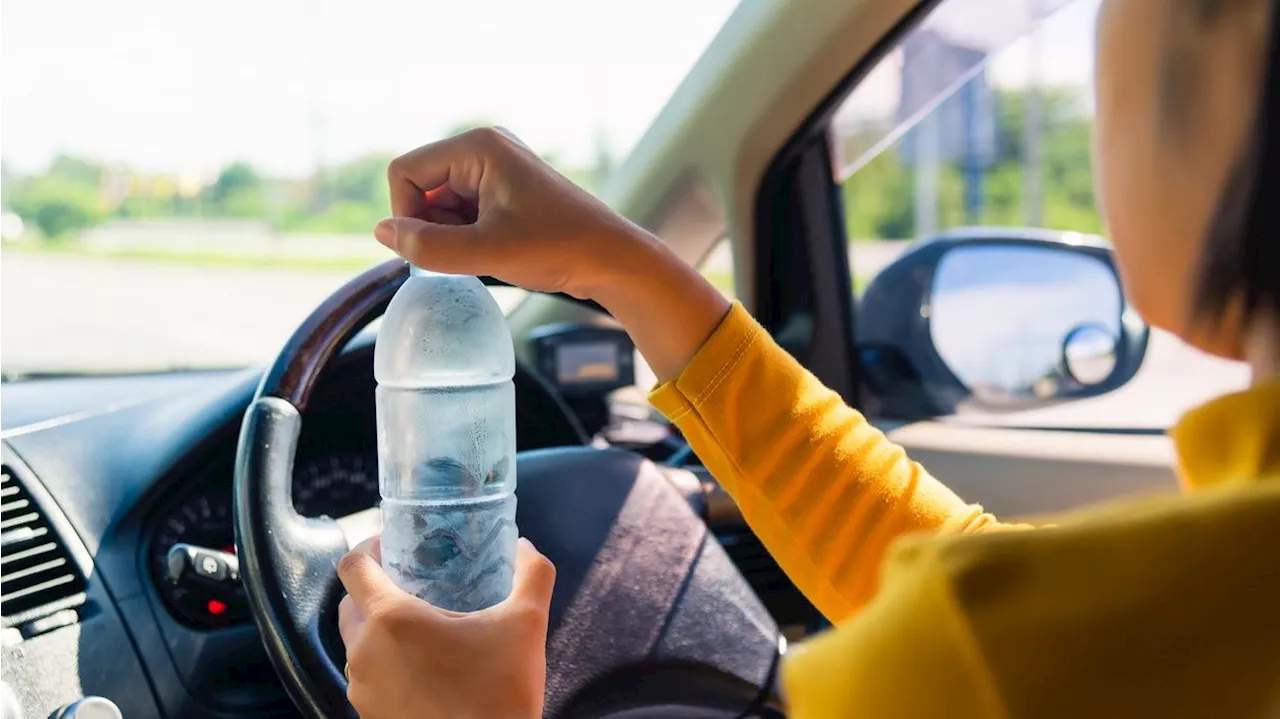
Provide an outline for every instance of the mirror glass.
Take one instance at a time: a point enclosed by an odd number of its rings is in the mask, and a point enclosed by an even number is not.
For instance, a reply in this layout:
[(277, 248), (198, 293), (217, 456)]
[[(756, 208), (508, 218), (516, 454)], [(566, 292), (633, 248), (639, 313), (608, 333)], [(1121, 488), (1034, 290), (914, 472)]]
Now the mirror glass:
[(1107, 379), (1114, 368), (1123, 300), (1117, 277), (1105, 262), (1067, 246), (976, 243), (954, 247), (943, 256), (935, 272), (929, 307), (925, 309), (935, 350), (948, 367), (980, 403), (999, 404), (1057, 397), (1095, 385)]
[(1064, 341), (1062, 349), (1063, 357), (1063, 365), (1069, 377), (1083, 386), (1088, 387), (1100, 384), (1110, 377), (1116, 366), (1117, 359), (1116, 352), (1118, 337), (1100, 325), (1090, 324), (1073, 329)]

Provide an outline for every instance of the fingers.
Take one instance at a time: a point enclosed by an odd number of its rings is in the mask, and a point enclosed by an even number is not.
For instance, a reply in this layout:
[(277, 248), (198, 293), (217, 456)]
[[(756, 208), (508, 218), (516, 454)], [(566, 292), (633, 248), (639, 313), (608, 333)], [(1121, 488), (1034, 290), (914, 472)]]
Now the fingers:
[(467, 207), (472, 203), (469, 203), (452, 190), (446, 186), (441, 186), (423, 193), (425, 199), (433, 208), (450, 210), (456, 212), (462, 212), (463, 208)]
[(383, 244), (417, 267), (453, 274), (493, 274), (501, 270), (502, 253), (496, 251), (501, 244), (491, 232), (486, 232), (488, 222), (484, 219), (472, 224), (454, 224), (447, 215), (438, 214), (434, 217), (440, 222), (429, 222), (413, 217), (395, 217), (384, 220), (375, 227), (375, 237)]
[(338, 609), (338, 621), (340, 635), (345, 645), (349, 646), (355, 641), (359, 628), (367, 618), (355, 604), (353, 599), (348, 595), (340, 601)]
[(379, 241), (416, 266), (442, 272), (461, 274), (494, 274), (500, 272), (504, 256), (500, 212), (492, 212), (501, 196), (500, 186), (503, 167), (510, 167), (511, 158), (528, 153), (528, 149), (510, 132), (500, 128), (479, 128), (415, 149), (393, 160), (388, 170), (393, 218), (380, 222), (374, 232)]
[(386, 602), (401, 599), (405, 594), (383, 570), (380, 563), (380, 543), (378, 537), (373, 537), (363, 542), (342, 558), (338, 564), (338, 575), (356, 609), (367, 616), (375, 612), (377, 608)]
[(388, 178), (392, 211), (394, 215), (415, 217), (420, 216), (426, 211), (428, 204), (425, 193), (449, 184), (454, 160), (457, 154), (455, 137), (434, 143), (430, 143), (394, 159), (388, 167)]
[(481, 194), (480, 184), (489, 167), (505, 147), (518, 144), (508, 133), (492, 128), (479, 128), (417, 148), (393, 160), (388, 169), (392, 211), (395, 216), (423, 217), (429, 205), (425, 193), (444, 186), (463, 199), (475, 202)]
[(493, 126), (492, 129), (497, 132), (500, 133), (513, 142), (526, 150), (530, 149), (527, 144), (523, 142), (520, 138), (507, 128), (502, 126)]
[(554, 565), (532, 545), (530, 541), (522, 537), (518, 542), (512, 593), (512, 598), (522, 601), (545, 610), (549, 606), (554, 587), (556, 572)]
[(351, 549), (351, 553), (359, 553), (369, 555), (380, 567), (381, 563), (381, 549), (380, 536), (376, 535), (371, 537), (366, 538)]
[(459, 225), (467, 224), (474, 221), (463, 214), (450, 210), (432, 207), (428, 210), (424, 219), (431, 224)]

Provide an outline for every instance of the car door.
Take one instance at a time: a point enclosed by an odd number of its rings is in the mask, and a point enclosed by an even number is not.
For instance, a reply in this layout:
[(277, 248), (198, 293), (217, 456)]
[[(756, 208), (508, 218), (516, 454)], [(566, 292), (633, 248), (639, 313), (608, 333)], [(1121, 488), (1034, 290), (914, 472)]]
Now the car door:
[[(1130, 366), (1093, 388), (1012, 404), (951, 387), (940, 402), (896, 409), (870, 375), (867, 353), (885, 339), (866, 336), (880, 312), (868, 310), (862, 294), (873, 280), (895, 287), (882, 273), (911, 247), (931, 237), (1038, 240), (1067, 247), (1086, 237), (1105, 248), (1105, 232), (1092, 190), (1090, 153), (1093, 28), (1099, 0), (965, 0), (832, 3), (801, 0), (790, 4), (742, 2), (602, 194), (615, 208), (658, 233), (675, 251), (749, 308), (786, 348), (962, 496), (1002, 515), (1041, 515), (1126, 494), (1176, 491), (1173, 451), (1163, 432), (1184, 409), (1247, 381), (1244, 368), (1199, 354), (1157, 329), (1129, 352)], [(1030, 350), (1007, 332), (994, 332), (971, 362), (992, 364)], [(555, 317), (544, 302), (529, 302), (512, 321), (534, 326)], [(950, 312), (952, 326), (984, 319), (991, 328), (1029, 320), (1010, 313), (980, 317)], [(927, 378), (916, 380), (916, 393), (927, 399), (941, 390)], [(1025, 296), (1005, 295), (1005, 307), (1026, 305)], [(1008, 271), (1034, 277), (1033, 268), (1015, 263)], [(927, 300), (900, 311), (929, 312)], [(1142, 326), (1126, 304), (1123, 321)]]
[[(1093, 29), (1098, 0), (994, 2), (949, 0), (918, 9), (881, 42), (798, 130), (765, 175), (757, 207), (757, 313), (793, 351), (961, 496), (1003, 516), (1039, 516), (1127, 494), (1176, 491), (1173, 450), (1163, 431), (1187, 408), (1247, 381), (1243, 367), (1200, 354), (1165, 332), (1146, 329), (1124, 300), (1119, 282), (1066, 281), (1074, 256), (1088, 245), (1110, 264), (1103, 224), (1092, 188), (1091, 157)], [(1118, 293), (1108, 321), (1125, 367), (1113, 365), (1091, 386), (1038, 384), (1020, 375), (1065, 370), (1068, 333), (1089, 321), (1089, 303), (1110, 292)], [(964, 257), (988, 268), (967, 278), (964, 303), (940, 286)], [(885, 360), (884, 347), (910, 350)]]
[[(1030, 402), (1009, 397), (1021, 374), (1071, 364), (1057, 352), (1070, 328), (1090, 314), (1088, 304), (1109, 292), (1104, 282), (1068, 282), (1068, 253), (1094, 243), (1106, 248), (1105, 229), (1092, 187), (1092, 59), (1097, 0), (1003, 3), (1006, 16), (1027, 22), (1000, 22), (987, 1), (944, 0), (897, 38), (828, 117), (825, 133), (838, 190), (839, 226), (849, 253), (851, 295), (859, 302), (853, 318), (859, 401), (894, 438), (961, 495), (1002, 515), (1038, 515), (1127, 494), (1175, 490), (1174, 457), (1164, 431), (1187, 408), (1248, 381), (1244, 367), (1203, 355), (1162, 330), (1150, 330), (1144, 349), (1128, 348), (1132, 367), (1118, 367), (1094, 389), (1043, 387)], [(970, 244), (938, 263), (929, 295), (909, 312), (929, 313), (930, 342), (968, 395), (930, 410), (886, 412), (886, 388), (872, 384), (865, 349), (871, 341), (904, 336), (911, 323), (875, 327), (886, 309), (867, 302), (871, 283), (887, 281), (887, 264), (913, 249), (913, 240), (938, 237)], [(954, 293), (940, 293), (949, 257), (958, 265), (961, 254), (992, 271), (972, 278), (963, 307)], [(943, 390), (926, 376), (914, 389), (935, 399)], [(1118, 322), (1140, 321), (1122, 301)], [(1027, 244), (1053, 242), (1061, 252), (1048, 254)], [(983, 259), (974, 244), (988, 247)], [(1016, 249), (1000, 242), (1021, 241)]]

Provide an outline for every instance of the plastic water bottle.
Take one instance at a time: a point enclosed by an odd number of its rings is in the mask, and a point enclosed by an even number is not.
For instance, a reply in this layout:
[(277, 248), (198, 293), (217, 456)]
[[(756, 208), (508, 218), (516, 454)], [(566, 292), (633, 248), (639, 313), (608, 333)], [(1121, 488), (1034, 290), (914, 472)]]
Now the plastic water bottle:
[(415, 269), (391, 301), (378, 333), (374, 356), (382, 525), (382, 566), (401, 587), (438, 607), (456, 611), (473, 611), (497, 604), (510, 593), (518, 535), (515, 523), (516, 497), (514, 375), (513, 343), (502, 311), (488, 291), (475, 277), (438, 274)]

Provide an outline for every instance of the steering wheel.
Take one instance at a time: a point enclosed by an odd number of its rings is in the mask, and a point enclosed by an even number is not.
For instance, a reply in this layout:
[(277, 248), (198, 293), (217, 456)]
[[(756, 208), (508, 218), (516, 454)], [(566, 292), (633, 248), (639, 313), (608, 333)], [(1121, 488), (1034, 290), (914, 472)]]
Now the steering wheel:
[[(663, 469), (632, 453), (578, 446), (519, 453), (517, 522), (522, 533), (555, 563), (558, 571), (550, 612), (546, 713), (556, 717), (697, 717), (780, 716), (772, 691), (781, 642), (777, 627), (754, 592)], [(343, 592), (335, 565), (350, 546), (378, 531), (376, 509), (345, 520), (301, 517), (293, 508), (291, 489), (294, 459), (309, 397), (326, 366), (358, 331), (381, 314), (408, 274), (408, 264), (393, 259), (360, 274), (320, 305), (297, 329), (263, 377), (243, 422), (236, 458), (233, 499), (236, 546), (250, 609), (275, 669), (297, 708), (309, 717), (357, 716), (347, 701), (340, 642), (336, 640), (336, 609)]]

